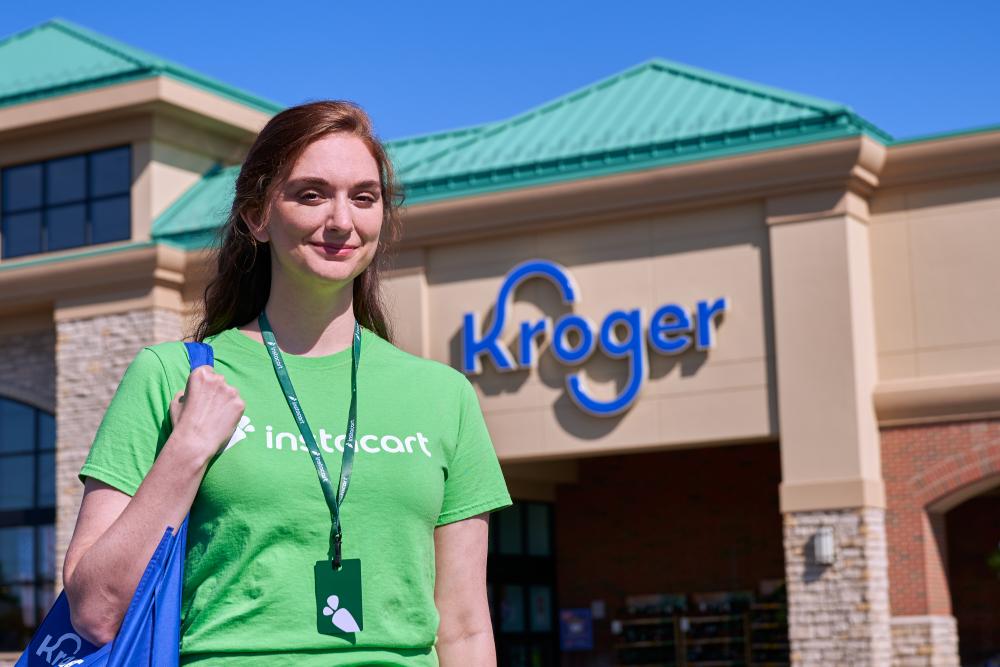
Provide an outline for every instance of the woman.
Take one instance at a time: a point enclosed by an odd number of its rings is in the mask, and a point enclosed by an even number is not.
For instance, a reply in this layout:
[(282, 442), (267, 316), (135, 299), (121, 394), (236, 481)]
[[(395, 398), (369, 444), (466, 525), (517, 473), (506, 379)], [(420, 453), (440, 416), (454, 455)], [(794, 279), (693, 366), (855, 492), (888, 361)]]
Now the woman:
[(237, 180), (233, 206), (218, 249), (218, 274), (206, 289), (204, 317), (195, 337), (213, 346), (216, 368), (201, 367), (190, 374), (182, 341), (143, 348), (129, 366), (103, 420), (81, 474), (86, 490), (64, 567), (64, 581), (77, 631), (100, 644), (113, 638), (147, 560), (166, 527), (179, 525), (190, 510), (182, 616), (181, 663), (204, 665), (495, 665), (485, 581), (488, 512), (511, 504), (474, 390), (464, 377), (447, 366), (409, 355), (393, 346), (378, 288), (387, 245), (398, 236), (397, 192), (390, 163), (363, 110), (343, 102), (318, 102), (287, 109), (269, 121), (251, 148)]

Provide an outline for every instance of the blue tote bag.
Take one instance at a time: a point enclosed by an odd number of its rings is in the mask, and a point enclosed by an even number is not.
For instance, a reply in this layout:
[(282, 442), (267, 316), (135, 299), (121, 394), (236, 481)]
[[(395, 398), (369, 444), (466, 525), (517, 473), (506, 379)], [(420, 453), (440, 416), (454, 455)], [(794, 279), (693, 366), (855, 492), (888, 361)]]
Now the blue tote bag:
[[(168, 527), (143, 573), (115, 639), (100, 648), (78, 636), (71, 623), (69, 605), (65, 592), (61, 593), (14, 667), (175, 667), (179, 662), (181, 596), (188, 521), (186, 517), (177, 531)], [(213, 349), (205, 343), (186, 342), (191, 371), (202, 365), (214, 365)]]

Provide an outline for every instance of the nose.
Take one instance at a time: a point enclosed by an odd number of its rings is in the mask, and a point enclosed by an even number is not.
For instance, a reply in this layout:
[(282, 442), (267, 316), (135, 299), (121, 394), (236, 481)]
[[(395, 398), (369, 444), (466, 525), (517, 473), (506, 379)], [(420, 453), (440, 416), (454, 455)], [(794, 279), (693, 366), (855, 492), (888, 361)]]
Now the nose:
[(353, 228), (353, 221), (350, 203), (346, 196), (338, 196), (331, 199), (331, 203), (325, 221), (325, 228), (330, 231), (340, 234), (349, 233)]

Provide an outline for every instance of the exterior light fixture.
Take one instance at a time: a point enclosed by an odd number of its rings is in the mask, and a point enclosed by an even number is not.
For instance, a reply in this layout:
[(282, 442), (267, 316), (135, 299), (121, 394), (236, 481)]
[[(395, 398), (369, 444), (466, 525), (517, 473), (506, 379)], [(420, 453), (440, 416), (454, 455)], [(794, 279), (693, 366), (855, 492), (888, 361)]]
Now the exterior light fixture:
[(830, 526), (825, 526), (818, 529), (814, 536), (813, 543), (813, 555), (815, 563), (822, 565), (832, 565), (836, 559), (836, 553), (833, 528)]

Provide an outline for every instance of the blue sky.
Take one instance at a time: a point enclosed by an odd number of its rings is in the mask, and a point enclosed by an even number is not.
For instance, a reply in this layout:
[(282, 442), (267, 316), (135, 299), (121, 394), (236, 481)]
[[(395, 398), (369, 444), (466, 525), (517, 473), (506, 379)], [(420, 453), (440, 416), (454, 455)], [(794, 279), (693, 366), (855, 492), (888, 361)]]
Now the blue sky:
[(1000, 2), (957, 0), (947, 3), (918, 0), (811, 2), (627, 2), (438, 2), (324, 3), (188, 0), (160, 3), (35, 1), (31, 3), (3, 3), (0, 31), (4, 37), (57, 15), (286, 105), (321, 98), (349, 98), (368, 108), (382, 137), (389, 139), (482, 123), (510, 116), (655, 56), (846, 104), (898, 139), (1000, 124)]

